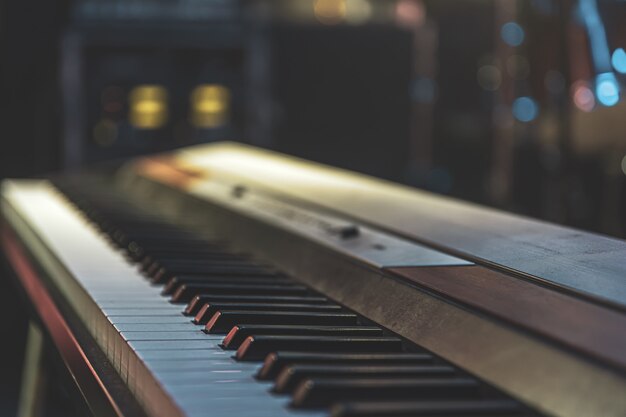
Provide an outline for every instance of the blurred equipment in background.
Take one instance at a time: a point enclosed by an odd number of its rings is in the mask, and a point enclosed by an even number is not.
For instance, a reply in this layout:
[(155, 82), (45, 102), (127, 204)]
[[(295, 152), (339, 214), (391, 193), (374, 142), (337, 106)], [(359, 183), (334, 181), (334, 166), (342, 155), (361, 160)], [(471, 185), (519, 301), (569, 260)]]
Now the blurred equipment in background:
[(315, 1), (275, 1), (259, 4), (256, 15), (265, 17), (254, 22), (255, 36), (250, 38), (249, 92), (247, 141), (255, 145), (271, 148), (300, 157), (401, 182), (405, 181), (405, 170), (409, 160), (410, 97), (412, 42), (411, 31), (395, 24), (394, 15), (395, 1), (371, 2), (367, 0), (319, 0)]
[(75, 3), (72, 9), (69, 27), (62, 41), (62, 79), (65, 124), (63, 162), (65, 167), (75, 167), (86, 163), (159, 151), (190, 144), (242, 136), (243, 67), (244, 61), (241, 3), (237, 1), (112, 1), (82, 0)]
[(415, 77), (412, 83), (412, 150), (406, 182), (430, 190), (564, 224), (620, 237), (626, 237), (626, 123), (623, 93), (626, 65), (625, 5), (619, 2), (588, 0), (484, 1), (470, 2), (452, 2), (408, 0), (397, 2), (397, 15), (401, 25), (410, 15), (415, 37)]
[(394, 2), (384, 1), (375, 5), (367, 0), (234, 2), (226, 1), (137, 2), (82, 0), (73, 6), (70, 26), (63, 39), (62, 85), (65, 106), (64, 167), (74, 167), (91, 162), (161, 151), (190, 144), (229, 139), (242, 140), (309, 158), (403, 182), (408, 145), (411, 39), (409, 31), (394, 24), (392, 13)]
[[(123, 1), (81, 0), (45, 7), (54, 21), (20, 28), (8, 21), (6, 39), (22, 39), (25, 50), (7, 42), (8, 62), (4, 69), (7, 136), (21, 139), (12, 146), (21, 149), (18, 158), (2, 158), (6, 173), (26, 173), (56, 168), (73, 168), (87, 163), (122, 158), (224, 139), (240, 141), (512, 211), (616, 236), (626, 236), (626, 149), (623, 86), (626, 75), (624, 3), (599, 0), (472, 1), (400, 0), (240, 0)], [(5, 7), (12, 15), (26, 18), (27, 12), (11, 2)], [(35, 56), (24, 53), (30, 47)]]

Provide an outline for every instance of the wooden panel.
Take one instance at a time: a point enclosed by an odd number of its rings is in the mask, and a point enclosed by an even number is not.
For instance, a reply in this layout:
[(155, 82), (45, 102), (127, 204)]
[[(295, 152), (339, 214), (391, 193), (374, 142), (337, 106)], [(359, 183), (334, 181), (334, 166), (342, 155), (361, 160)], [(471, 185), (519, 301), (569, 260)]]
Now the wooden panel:
[[(146, 204), (150, 210), (157, 210), (175, 223), (188, 225), (203, 231), (211, 231), (211, 238), (226, 239), (239, 251), (252, 253), (261, 260), (272, 264), (334, 300), (431, 351), (548, 415), (566, 417), (599, 416), (626, 417), (626, 381), (623, 374), (562, 347), (548, 339), (536, 337), (504, 321), (488, 319), (479, 311), (445, 300), (432, 292), (419, 290), (407, 280), (363, 264), (354, 259), (329, 250), (297, 233), (229, 209), (219, 200), (208, 198), (200, 201), (196, 196), (158, 182), (139, 179), (123, 190)], [(174, 206), (166, 203), (173, 200), (180, 203)]]
[(393, 268), (388, 270), (410, 281), (463, 303), (479, 309), (582, 352), (626, 370), (626, 315), (619, 312), (578, 299), (556, 291), (479, 266), (455, 267)]
[(368, 177), (235, 144), (215, 144), (188, 148), (173, 154), (176, 165), (183, 169), (202, 172), (211, 180), (226, 181), (272, 192), (282, 198), (296, 198), (304, 203), (321, 207), (370, 224), (478, 263), (499, 265), (553, 285), (626, 308), (626, 242), (505, 213), (500, 211), (462, 202)]
[(15, 272), (38, 315), (44, 324), (70, 373), (77, 383), (82, 395), (91, 410), (99, 416), (124, 417), (124, 413), (94, 368), (85, 351), (76, 338), (65, 319), (45, 287), (35, 268), (30, 262), (24, 250), (14, 234), (5, 223), (0, 223), (0, 241), (9, 263)]

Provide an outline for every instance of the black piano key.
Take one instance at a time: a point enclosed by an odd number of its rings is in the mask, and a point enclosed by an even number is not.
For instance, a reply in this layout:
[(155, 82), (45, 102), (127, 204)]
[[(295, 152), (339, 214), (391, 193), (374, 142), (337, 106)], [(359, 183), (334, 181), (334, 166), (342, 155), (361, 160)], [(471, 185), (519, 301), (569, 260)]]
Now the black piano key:
[(206, 250), (210, 251), (217, 250), (222, 250), (223, 246), (201, 237), (183, 237), (165, 236), (158, 239), (143, 239), (142, 241), (134, 240), (128, 244), (135, 246), (148, 252), (155, 251), (161, 251), (166, 252), (179, 253), (185, 250)]
[(309, 304), (322, 304), (329, 301), (324, 297), (318, 296), (242, 296), (219, 296), (202, 294), (200, 295), (196, 295), (188, 304), (183, 313), (188, 316), (195, 316), (204, 305), (208, 302), (256, 302), (260, 303), (264, 302), (275, 303), (286, 303)]
[(141, 242), (134, 240), (127, 243), (124, 247), (133, 259), (137, 260), (146, 255), (155, 252), (164, 252), (175, 253), (187, 250), (199, 251), (204, 250), (213, 251), (220, 249), (203, 239), (190, 240), (188, 239), (181, 239), (177, 240), (171, 239), (170, 240), (166, 240), (147, 242)]
[(263, 311), (275, 311), (298, 312), (339, 312), (343, 310), (341, 306), (330, 304), (304, 304), (262, 303), (221, 303), (214, 302), (205, 304), (191, 322), (198, 324), (206, 324), (213, 316), (217, 311), (231, 311), (235, 310), (244, 311), (248, 310)]
[(172, 296), (171, 301), (175, 303), (187, 303), (195, 296), (199, 294), (224, 295), (286, 295), (297, 296), (306, 295), (309, 291), (307, 287), (301, 285), (291, 284), (272, 285), (252, 284), (183, 284)]
[(267, 276), (270, 269), (254, 263), (248, 260), (230, 259), (219, 260), (219, 259), (198, 259), (187, 260), (181, 259), (176, 261), (171, 261), (166, 264), (160, 261), (156, 261), (143, 269), (144, 274), (153, 277), (155, 277), (161, 273), (167, 274), (186, 275), (201, 275), (205, 273), (213, 271), (217, 268), (237, 270), (258, 271), (258, 275), (263, 275)]
[(206, 250), (211, 251), (224, 249), (224, 247), (219, 244), (201, 237), (184, 237), (164, 236), (158, 239), (148, 239), (138, 240), (134, 239), (129, 242), (129, 247), (126, 249), (133, 250), (140, 249), (147, 252), (158, 251), (176, 253), (180, 253), (185, 250)]
[(261, 284), (270, 285), (290, 284), (294, 282), (284, 277), (248, 276), (233, 276), (211, 275), (204, 275), (200, 276), (176, 276), (170, 279), (164, 286), (161, 295), (171, 295), (175, 293), (181, 285), (188, 284), (200, 284), (204, 283), (211, 284)]
[(177, 246), (168, 242), (150, 242), (146, 245), (141, 245), (146, 252), (146, 256), (152, 257), (154, 261), (174, 261), (178, 259), (206, 259), (205, 257), (219, 256), (235, 260), (251, 260), (250, 255), (245, 253), (237, 252), (233, 252), (225, 243), (205, 240), (203, 241), (194, 241), (189, 244), (181, 244)]
[(311, 378), (388, 378), (396, 377), (401, 378), (426, 377), (458, 377), (459, 373), (453, 367), (444, 365), (404, 365), (400, 366), (378, 365), (292, 365), (283, 369), (276, 379), (273, 391), (277, 393), (291, 393), (303, 380)]
[(288, 335), (311, 336), (383, 336), (383, 329), (371, 326), (304, 326), (282, 325), (237, 325), (227, 334), (222, 343), (223, 349), (232, 350), (238, 349), (241, 344), (248, 336), (265, 335)]
[(485, 417), (489, 416), (498, 417), (508, 417), (528, 415), (518, 403), (510, 400), (480, 400), (458, 401), (416, 401), (384, 402), (375, 402), (367, 401), (335, 404), (331, 409), (331, 417), (433, 417), (437, 416), (444, 417)]
[(159, 252), (151, 251), (147, 252), (140, 260), (141, 269), (144, 271), (150, 270), (151, 268), (166, 267), (168, 263), (163, 261), (163, 258), (167, 258), (167, 260), (172, 261), (169, 257), (176, 256), (175, 260), (187, 262), (197, 262), (201, 261), (206, 262), (219, 262), (224, 263), (228, 262), (247, 263), (252, 262), (248, 259), (238, 255), (222, 251), (209, 251), (205, 249), (197, 250), (182, 249), (180, 252), (172, 251), (173, 250)]
[(276, 378), (277, 376), (285, 367), (297, 364), (346, 365), (395, 365), (400, 366), (423, 365), (436, 363), (437, 359), (432, 355), (428, 353), (375, 353), (371, 354), (357, 353), (329, 353), (299, 352), (279, 351), (268, 355), (265, 359), (263, 366), (260, 368), (256, 376), (259, 380), (271, 380)]
[(299, 351), (336, 352), (402, 352), (402, 342), (399, 338), (391, 337), (368, 337), (356, 336), (352, 337), (330, 336), (281, 336), (262, 335), (248, 337), (236, 351), (235, 358), (241, 361), (262, 361), (270, 353), (282, 350)]
[(173, 241), (177, 240), (180, 242), (186, 242), (203, 241), (203, 239), (193, 237), (190, 235), (182, 233), (174, 229), (168, 230), (156, 230), (149, 228), (144, 231), (125, 232), (118, 228), (114, 228), (114, 230), (105, 230), (105, 231), (115, 243), (122, 247), (126, 247), (133, 242), (144, 242), (152, 240), (161, 240), (165, 237)]
[(297, 408), (318, 408), (327, 407), (336, 402), (352, 401), (395, 400), (403, 400), (407, 401), (423, 399), (428, 400), (441, 399), (456, 400), (481, 398), (485, 393), (485, 387), (472, 378), (392, 378), (354, 379), (315, 378), (305, 380), (296, 388), (293, 394), (291, 405)]
[[(193, 268), (197, 267), (200, 268), (204, 266), (211, 266), (215, 260), (202, 258), (198, 259), (187, 259), (183, 256), (179, 257), (173, 258), (162, 258), (155, 261), (164, 268), (174, 269)], [(235, 265), (241, 265), (251, 267), (255, 267), (260, 269), (274, 272), (274, 270), (266, 265), (257, 262), (249, 259), (228, 258), (221, 261), (226, 265), (230, 264)], [(222, 252), (214, 255), (223, 256)]]
[(259, 324), (300, 325), (304, 326), (311, 325), (319, 325), (317, 326), (329, 325), (350, 326), (358, 324), (358, 317), (352, 313), (329, 313), (325, 312), (317, 313), (304, 312), (250, 311), (223, 311), (215, 314), (205, 326), (205, 332), (213, 334), (227, 334), (235, 325), (252, 324)]
[(163, 283), (175, 276), (180, 275), (213, 275), (236, 276), (257, 276), (264, 275), (269, 277), (278, 275), (275, 271), (263, 269), (256, 266), (244, 265), (227, 265), (213, 264), (209, 263), (204, 265), (196, 265), (182, 266), (175, 268), (159, 268), (158, 270), (148, 274), (154, 283)]

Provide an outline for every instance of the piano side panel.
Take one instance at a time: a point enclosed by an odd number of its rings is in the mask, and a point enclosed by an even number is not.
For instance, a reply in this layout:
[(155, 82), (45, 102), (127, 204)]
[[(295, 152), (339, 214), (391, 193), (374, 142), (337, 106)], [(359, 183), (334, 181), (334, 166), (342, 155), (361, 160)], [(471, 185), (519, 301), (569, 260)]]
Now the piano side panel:
[(609, 363), (626, 371), (626, 331), (626, 316), (620, 313), (523, 280), (514, 278), (480, 266), (460, 267), (390, 268), (389, 271), (420, 286), (444, 295), (472, 307), (486, 312), (548, 338), (564, 344), (570, 348)]

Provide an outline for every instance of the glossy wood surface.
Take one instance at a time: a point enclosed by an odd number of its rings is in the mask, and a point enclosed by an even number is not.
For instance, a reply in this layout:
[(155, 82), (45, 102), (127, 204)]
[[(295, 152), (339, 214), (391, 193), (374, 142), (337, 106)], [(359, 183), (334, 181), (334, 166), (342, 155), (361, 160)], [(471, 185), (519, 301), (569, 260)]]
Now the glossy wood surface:
[(455, 267), (393, 268), (389, 271), (418, 285), (522, 327), (532, 332), (566, 345), (571, 348), (626, 370), (626, 314), (601, 306), (519, 279), (479, 266), (462, 266)]
[(193, 173), (193, 181), (221, 181), (266, 191), (280, 198), (293, 199), (367, 223), (471, 261), (513, 271), (544, 283), (626, 309), (626, 242), (459, 201), (361, 175), (244, 146), (226, 143), (191, 147), (170, 154), (170, 160), (178, 169)]

